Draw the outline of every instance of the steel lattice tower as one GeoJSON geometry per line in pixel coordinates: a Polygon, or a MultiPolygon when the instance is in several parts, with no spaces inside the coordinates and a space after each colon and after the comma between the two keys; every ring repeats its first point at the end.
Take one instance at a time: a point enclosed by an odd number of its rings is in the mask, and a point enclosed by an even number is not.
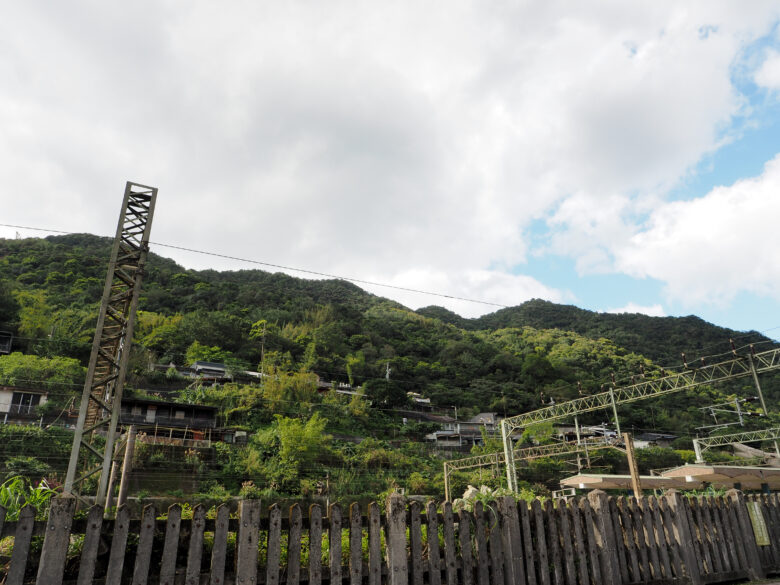
{"type": "Polygon", "coordinates": [[[148,252],[148,242],[157,194],[157,188],[127,182],[121,212],[113,245],[88,368],[80,405],[79,414],[64,489],[65,493],[81,497],[84,481],[94,475],[100,473],[95,503],[102,506],[105,501],[123,390],[133,333],[136,310],[148,252]]]}

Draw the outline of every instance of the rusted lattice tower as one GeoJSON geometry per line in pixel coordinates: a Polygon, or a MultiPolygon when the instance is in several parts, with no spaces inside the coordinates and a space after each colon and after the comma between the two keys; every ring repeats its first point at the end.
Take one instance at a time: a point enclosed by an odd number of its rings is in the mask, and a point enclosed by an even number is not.
{"type": "Polygon", "coordinates": [[[127,182],[115,239],[113,245],[89,364],[81,401],[78,419],[63,492],[78,496],[85,495],[84,482],[99,473],[95,504],[102,505],[105,501],[124,384],[129,357],[137,305],[148,252],[148,242],[157,193],[157,188],[127,182]]]}

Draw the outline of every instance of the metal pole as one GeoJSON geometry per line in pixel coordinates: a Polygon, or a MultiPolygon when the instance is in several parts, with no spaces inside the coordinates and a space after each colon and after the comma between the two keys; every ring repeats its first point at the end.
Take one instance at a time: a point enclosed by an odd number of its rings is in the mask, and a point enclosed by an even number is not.
{"type": "Polygon", "coordinates": [[[619,421],[616,405],[616,403],[614,391],[614,387],[610,387],[609,392],[613,411],[617,435],[620,437],[621,433],[619,421]]]}
{"type": "Polygon", "coordinates": [[[118,464],[119,463],[116,458],[112,463],[105,504],[104,508],[104,512],[107,513],[113,505],[113,495],[117,472],[118,464]]]}
{"type": "Polygon", "coordinates": [[[574,419],[576,436],[577,444],[580,445],[581,441],[580,430],[578,422],[578,419],[575,415],[574,419]]]}
{"type": "Polygon", "coordinates": [[[447,462],[445,460],[444,465],[444,481],[445,501],[451,501],[450,496],[449,473],[449,467],[447,462]]]}
{"type": "Polygon", "coordinates": [[[119,494],[117,502],[117,507],[122,506],[126,501],[129,484],[129,475],[132,468],[132,464],[136,433],[136,429],[134,425],[132,425],[129,430],[122,471],[119,494]]]}
{"type": "Polygon", "coordinates": [[[704,463],[703,453],[699,442],[698,438],[693,439],[693,445],[696,458],[695,463],[704,463]]]}
{"type": "Polygon", "coordinates": [[[629,433],[623,433],[623,438],[624,440],[631,478],[632,485],[632,489],[636,498],[641,498],[642,494],[638,467],[636,462],[632,438],[629,433]]]}
{"type": "MultiPolygon", "coordinates": [[[[764,415],[768,417],[768,412],[763,394],[757,374],[753,357],[751,351],[748,356],[752,377],[758,393],[764,415]]],[[[773,442],[775,450],[776,456],[780,458],[780,446],[775,438],[773,442]]]]}
{"type": "Polygon", "coordinates": [[[516,493],[517,491],[517,484],[515,467],[512,441],[507,429],[506,420],[501,420],[501,430],[505,456],[507,480],[507,486],[509,490],[516,493]]]}

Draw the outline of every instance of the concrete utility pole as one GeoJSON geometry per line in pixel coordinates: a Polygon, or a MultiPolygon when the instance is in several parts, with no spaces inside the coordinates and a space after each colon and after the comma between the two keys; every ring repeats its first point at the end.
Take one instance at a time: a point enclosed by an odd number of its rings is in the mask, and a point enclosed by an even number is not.
{"type": "Polygon", "coordinates": [[[136,428],[133,424],[129,429],[121,477],[119,493],[117,501],[117,507],[121,506],[126,503],[127,495],[129,487],[129,477],[132,467],[136,434],[136,428]]]}
{"type": "Polygon", "coordinates": [[[628,433],[623,433],[623,437],[631,476],[632,488],[634,495],[637,499],[642,497],[642,492],[638,467],[635,456],[633,441],[631,435],[628,433]]]}

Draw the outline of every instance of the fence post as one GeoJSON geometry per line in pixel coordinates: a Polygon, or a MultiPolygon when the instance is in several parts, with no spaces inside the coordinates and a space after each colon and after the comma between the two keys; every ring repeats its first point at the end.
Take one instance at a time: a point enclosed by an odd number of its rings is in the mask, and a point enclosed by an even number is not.
{"type": "Polygon", "coordinates": [[[389,576],[388,585],[408,585],[408,567],[406,533],[406,509],[405,498],[397,493],[388,497],[386,510],[387,514],[387,549],[389,576]]]}
{"type": "Polygon", "coordinates": [[[238,509],[239,525],[237,540],[236,567],[236,585],[251,585],[257,582],[258,558],[258,545],[261,504],[260,500],[240,500],[238,509]]]}
{"type": "Polygon", "coordinates": [[[506,581],[507,585],[521,585],[525,582],[524,557],[517,504],[514,498],[509,496],[498,499],[498,505],[501,515],[503,534],[503,546],[505,559],[506,581]]]}
{"type": "Polygon", "coordinates": [[[751,522],[748,515],[746,503],[742,492],[735,489],[731,489],[725,495],[732,501],[736,514],[739,533],[738,537],[742,541],[746,555],[748,575],[751,580],[765,579],[766,575],[763,569],[751,522]]]}
{"type": "Polygon", "coordinates": [[[667,492],[665,497],[669,508],[674,515],[673,526],[674,538],[679,549],[684,563],[686,571],[692,585],[702,585],[703,581],[699,569],[696,550],[696,546],[686,512],[683,497],[678,491],[672,489],[667,492]]]}
{"type": "Polygon", "coordinates": [[[602,576],[606,585],[620,585],[620,569],[618,564],[616,538],[610,512],[607,494],[600,490],[594,490],[587,496],[595,516],[597,531],[596,537],[600,551],[600,560],[602,576]]]}
{"type": "Polygon", "coordinates": [[[75,497],[65,495],[52,499],[49,514],[36,582],[42,585],[59,585],[63,582],[65,560],[70,536],[70,531],[76,503],[75,497]]]}

